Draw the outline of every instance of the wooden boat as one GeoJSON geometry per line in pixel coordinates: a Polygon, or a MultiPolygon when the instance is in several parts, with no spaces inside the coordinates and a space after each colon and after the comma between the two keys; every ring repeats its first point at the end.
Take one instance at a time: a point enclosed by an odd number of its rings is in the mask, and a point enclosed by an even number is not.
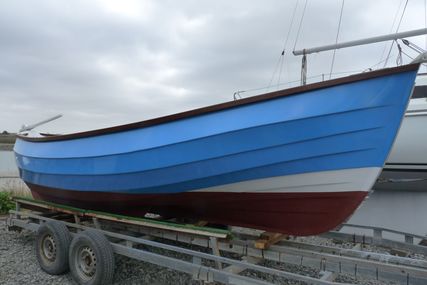
{"type": "Polygon", "coordinates": [[[374,186],[375,190],[421,191],[427,191],[427,91],[427,74],[425,73],[417,76],[414,90],[401,127],[387,161],[377,182],[374,186]]]}
{"type": "Polygon", "coordinates": [[[331,230],[351,215],[363,200],[376,180],[389,153],[398,130],[412,91],[419,63],[364,73],[338,79],[302,86],[131,124],[78,133],[39,137],[19,135],[14,148],[21,177],[30,188],[35,198],[76,207],[140,216],[148,212],[169,216],[191,217],[216,223],[242,226],[295,235],[311,235],[331,230]]]}

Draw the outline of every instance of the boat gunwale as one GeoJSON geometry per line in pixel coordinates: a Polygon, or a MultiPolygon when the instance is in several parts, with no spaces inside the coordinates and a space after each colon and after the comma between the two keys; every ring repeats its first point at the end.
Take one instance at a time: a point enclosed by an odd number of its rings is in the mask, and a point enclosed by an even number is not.
{"type": "Polygon", "coordinates": [[[382,69],[348,76],[291,88],[281,90],[245,98],[233,101],[226,102],[186,111],[164,116],[132,123],[105,128],[68,134],[58,135],[47,135],[43,137],[28,137],[27,135],[17,134],[17,138],[27,141],[34,142],[44,142],[70,140],[110,134],[119,132],[128,131],[175,121],[223,110],[241,106],[279,98],[281,97],[297,95],[306,92],[340,85],[393,74],[398,73],[418,70],[420,63],[415,63],[391,68],[382,69]]]}

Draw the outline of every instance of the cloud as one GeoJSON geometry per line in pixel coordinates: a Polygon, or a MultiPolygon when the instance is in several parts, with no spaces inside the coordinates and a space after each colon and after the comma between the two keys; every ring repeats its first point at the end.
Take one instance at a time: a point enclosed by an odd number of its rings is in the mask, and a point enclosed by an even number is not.
{"type": "MultiPolygon", "coordinates": [[[[269,83],[289,28],[295,1],[176,1],[63,1],[18,1],[3,1],[0,5],[0,95],[1,104],[0,130],[16,131],[23,123],[29,124],[58,113],[65,114],[64,118],[44,126],[40,130],[54,132],[72,132],[116,125],[146,119],[230,100],[235,91],[263,87],[269,83]]],[[[344,41],[390,33],[395,13],[402,1],[365,1],[346,1],[339,40],[344,41]]],[[[301,48],[333,43],[336,35],[341,1],[311,1],[308,5],[296,47],[301,48]]],[[[369,46],[337,51],[334,72],[360,71],[380,62],[385,43],[369,46]]],[[[281,83],[299,79],[300,57],[291,56],[304,1],[300,0],[286,51],[281,83]]],[[[424,27],[424,1],[409,2],[400,31],[424,27]]],[[[332,52],[326,52],[309,56],[309,76],[318,76],[311,80],[321,80],[321,74],[329,74],[332,52]]],[[[425,37],[413,38],[418,45],[425,46],[425,37]]],[[[271,89],[276,88],[277,76],[271,89]]],[[[393,64],[395,53],[389,65],[393,64]]],[[[246,96],[254,93],[241,93],[246,96]]]]}

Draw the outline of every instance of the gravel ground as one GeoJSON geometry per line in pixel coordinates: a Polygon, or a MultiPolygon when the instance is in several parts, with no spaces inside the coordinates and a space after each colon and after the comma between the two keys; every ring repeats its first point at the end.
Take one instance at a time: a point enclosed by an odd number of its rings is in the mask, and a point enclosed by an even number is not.
{"type": "MultiPolygon", "coordinates": [[[[335,241],[331,239],[326,238],[317,236],[311,236],[307,237],[295,237],[295,241],[308,243],[310,244],[324,246],[337,247],[347,249],[354,249],[355,244],[351,242],[347,242],[335,241]]],[[[363,251],[384,254],[391,254],[389,249],[382,247],[373,245],[365,244],[360,249],[360,243],[358,250],[362,249],[363,251]]],[[[426,256],[422,254],[418,253],[413,253],[408,251],[407,257],[415,259],[423,260],[427,260],[426,256]]]]}
{"type": "MultiPolygon", "coordinates": [[[[41,284],[45,285],[64,284],[62,285],[76,284],[68,274],[59,276],[55,276],[49,275],[40,269],[34,253],[34,234],[26,231],[19,233],[6,231],[4,220],[0,220],[0,284],[8,285],[33,284],[41,284]]],[[[120,285],[141,284],[200,284],[200,282],[191,280],[191,276],[171,270],[147,263],[141,262],[124,257],[116,255],[116,263],[115,280],[114,284],[120,285]]]]}
{"type": "MultiPolygon", "coordinates": [[[[21,284],[75,284],[69,275],[53,276],[47,274],[41,270],[37,262],[34,252],[34,234],[26,231],[19,233],[6,231],[4,219],[0,218],[0,284],[14,285],[21,284]]],[[[134,260],[121,256],[116,255],[116,267],[114,284],[201,284],[201,282],[192,280],[190,275],[171,270],[151,264],[134,260]]],[[[301,274],[314,277],[319,277],[319,272],[317,269],[269,261],[263,261],[260,265],[301,274]]],[[[296,281],[287,280],[276,276],[262,274],[249,270],[245,270],[242,275],[255,278],[260,278],[276,284],[293,285],[303,285],[304,283],[296,281]]],[[[385,283],[373,280],[355,280],[353,276],[340,275],[334,280],[337,282],[367,285],[385,285],[385,283]]],[[[321,238],[312,237],[303,239],[307,242],[333,246],[333,241],[321,238]]],[[[224,253],[223,256],[230,258],[239,258],[234,254],[224,253]]],[[[342,247],[350,247],[352,244],[347,244],[342,247]]],[[[206,249],[197,248],[202,251],[206,251],[206,249]]],[[[190,246],[193,250],[198,247],[190,246]]],[[[159,249],[152,249],[153,253],[159,249]]],[[[170,253],[169,256],[176,254],[170,253]]],[[[170,244],[176,244],[169,241],[170,244]]]]}
{"type": "Polygon", "coordinates": [[[4,220],[0,221],[0,284],[60,284],[75,284],[68,275],[56,276],[52,276],[45,273],[39,268],[34,252],[34,237],[31,233],[25,232],[19,233],[6,231],[4,220]]]}

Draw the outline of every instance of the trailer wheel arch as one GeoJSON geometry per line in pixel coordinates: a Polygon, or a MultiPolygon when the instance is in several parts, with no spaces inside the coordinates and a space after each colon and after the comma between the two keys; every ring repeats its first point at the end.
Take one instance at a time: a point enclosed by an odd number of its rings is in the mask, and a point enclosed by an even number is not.
{"type": "Polygon", "coordinates": [[[95,285],[100,284],[104,285],[111,284],[113,281],[115,265],[114,253],[110,243],[106,237],[101,232],[92,229],[88,229],[74,236],[73,240],[71,242],[69,252],[69,264],[71,276],[78,284],[91,285],[95,285]]]}
{"type": "Polygon", "coordinates": [[[52,275],[59,275],[68,272],[69,268],[68,258],[69,252],[69,246],[71,242],[71,235],[64,223],[56,221],[49,221],[42,224],[38,229],[35,241],[35,251],[38,262],[43,271],[52,275]]]}

